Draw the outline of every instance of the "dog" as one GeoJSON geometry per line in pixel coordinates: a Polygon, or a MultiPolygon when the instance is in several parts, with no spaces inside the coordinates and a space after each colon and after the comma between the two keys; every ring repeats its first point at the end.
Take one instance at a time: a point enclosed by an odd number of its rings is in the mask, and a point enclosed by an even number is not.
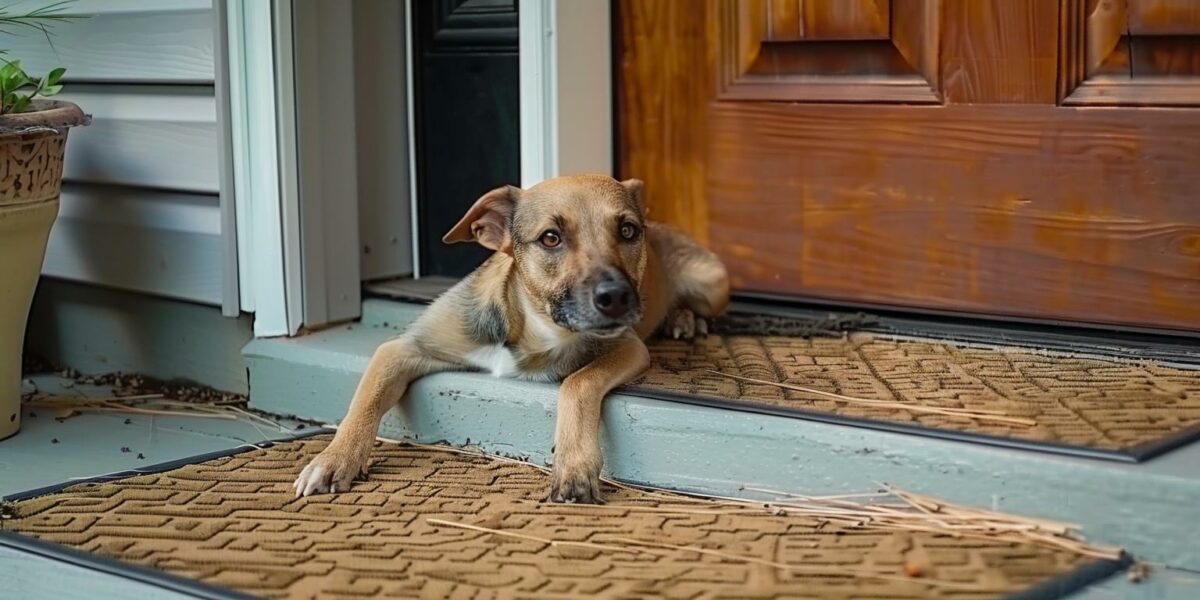
{"type": "Polygon", "coordinates": [[[381,345],[373,355],[332,442],[301,471],[294,484],[296,496],[349,490],[352,482],[364,474],[382,416],[402,397],[411,381],[436,371],[473,370],[537,381],[560,381],[549,499],[556,502],[599,503],[602,461],[599,438],[602,399],[613,389],[636,378],[648,367],[650,358],[644,341],[663,327],[677,338],[707,333],[707,320],[723,313],[729,302],[729,277],[720,259],[675,229],[647,221],[642,180],[580,174],[549,179],[525,190],[508,185],[483,194],[442,240],[447,243],[475,242],[494,253],[479,267],[434,301],[401,336],[381,345]]]}

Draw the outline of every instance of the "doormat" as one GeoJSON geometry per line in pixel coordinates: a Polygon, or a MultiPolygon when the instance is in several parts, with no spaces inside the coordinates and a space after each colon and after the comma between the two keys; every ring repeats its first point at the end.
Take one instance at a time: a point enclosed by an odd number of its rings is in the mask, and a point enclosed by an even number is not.
{"type": "Polygon", "coordinates": [[[621,391],[632,395],[994,445],[1134,462],[1146,459],[1200,438],[1200,371],[1164,366],[1154,362],[1080,356],[1025,347],[972,347],[947,341],[915,338],[887,338],[864,332],[844,332],[866,323],[865,314],[815,320],[733,315],[714,322],[714,334],[688,342],[657,338],[649,343],[652,365],[644,376],[621,391]]]}
{"type": "Polygon", "coordinates": [[[1125,566],[1122,552],[1088,546],[1060,525],[942,504],[895,489],[883,500],[858,504],[842,496],[818,498],[784,495],[771,503],[708,499],[607,483],[605,506],[544,504],[549,477],[541,466],[443,447],[377,443],[369,481],[356,483],[349,493],[294,498],[291,484],[300,467],[327,445],[330,436],[322,435],[119,481],[80,485],[11,504],[0,544],[33,537],[40,553],[55,544],[118,560],[143,576],[149,567],[204,589],[266,597],[657,597],[956,598],[1058,598],[1125,566]]]}

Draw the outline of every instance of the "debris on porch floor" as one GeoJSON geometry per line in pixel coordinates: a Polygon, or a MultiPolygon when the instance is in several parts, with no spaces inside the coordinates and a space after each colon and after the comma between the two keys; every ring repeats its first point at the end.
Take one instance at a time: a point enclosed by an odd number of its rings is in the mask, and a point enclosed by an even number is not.
{"type": "Polygon", "coordinates": [[[27,375],[23,383],[22,429],[18,435],[0,442],[0,497],[80,478],[114,473],[288,435],[312,426],[302,421],[265,416],[245,409],[246,397],[191,384],[160,382],[134,375],[83,376],[70,371],[36,369],[42,372],[27,375]]]}

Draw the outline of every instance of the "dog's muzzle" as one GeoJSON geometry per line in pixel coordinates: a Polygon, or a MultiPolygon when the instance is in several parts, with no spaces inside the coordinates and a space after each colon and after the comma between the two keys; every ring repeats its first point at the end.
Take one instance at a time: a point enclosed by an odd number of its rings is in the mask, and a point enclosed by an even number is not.
{"type": "Polygon", "coordinates": [[[594,286],[592,293],[593,304],[597,311],[606,317],[615,321],[619,320],[628,315],[635,305],[636,294],[626,278],[622,277],[618,279],[606,279],[601,281],[594,286]]]}
{"type": "Polygon", "coordinates": [[[618,268],[600,268],[574,288],[574,292],[553,307],[553,317],[558,324],[574,331],[585,331],[606,337],[606,334],[618,335],[628,327],[636,324],[641,317],[641,301],[636,289],[626,274],[618,268]]]}

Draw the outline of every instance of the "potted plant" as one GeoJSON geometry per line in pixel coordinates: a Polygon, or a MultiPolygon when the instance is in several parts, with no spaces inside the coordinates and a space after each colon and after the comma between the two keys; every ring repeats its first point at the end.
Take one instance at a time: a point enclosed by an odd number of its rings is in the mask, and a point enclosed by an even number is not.
{"type": "MultiPolygon", "coordinates": [[[[91,119],[72,103],[47,99],[63,89],[59,82],[65,70],[59,67],[40,77],[34,77],[23,70],[18,59],[0,53],[0,440],[15,434],[20,427],[20,388],[22,351],[27,318],[42,265],[50,230],[58,212],[66,138],[69,127],[86,125],[91,119]]],[[[10,5],[0,9],[0,33],[23,27],[49,36],[48,25],[70,18],[60,13],[67,3],[60,2],[21,14],[11,13],[10,5]]]]}

